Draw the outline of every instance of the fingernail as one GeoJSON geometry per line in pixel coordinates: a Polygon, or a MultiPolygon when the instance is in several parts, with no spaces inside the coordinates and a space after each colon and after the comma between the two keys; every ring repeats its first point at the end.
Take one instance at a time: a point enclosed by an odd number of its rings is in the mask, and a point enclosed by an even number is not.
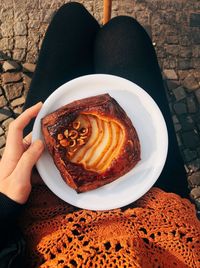
{"type": "Polygon", "coordinates": [[[43,102],[39,101],[41,102],[36,103],[35,106],[38,106],[41,105],[39,106],[43,105],[43,102]]]}

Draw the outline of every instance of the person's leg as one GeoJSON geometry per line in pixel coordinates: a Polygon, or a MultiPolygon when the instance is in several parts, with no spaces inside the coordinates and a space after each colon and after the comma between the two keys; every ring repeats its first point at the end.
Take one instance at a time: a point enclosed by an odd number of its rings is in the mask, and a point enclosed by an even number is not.
{"type": "MultiPolygon", "coordinates": [[[[81,4],[77,3],[69,3],[64,5],[58,10],[49,26],[44,39],[39,56],[38,61],[28,94],[24,108],[25,109],[40,101],[45,101],[48,96],[57,88],[64,83],[72,79],[84,75],[94,73],[93,58],[93,45],[96,33],[100,27],[97,22],[81,4]]],[[[32,124],[30,124],[25,132],[29,132],[32,128],[32,124]]]]}
{"type": "Polygon", "coordinates": [[[143,88],[155,100],[163,114],[167,125],[169,137],[169,146],[167,159],[163,170],[156,184],[159,187],[167,191],[175,192],[183,196],[187,196],[188,194],[187,181],[186,174],[181,156],[179,150],[167,100],[161,74],[157,60],[156,54],[151,41],[148,35],[141,25],[137,21],[132,18],[124,16],[120,16],[111,20],[101,29],[97,35],[95,45],[95,53],[94,57],[95,61],[95,73],[105,73],[120,76],[134,82],[143,88]]]}

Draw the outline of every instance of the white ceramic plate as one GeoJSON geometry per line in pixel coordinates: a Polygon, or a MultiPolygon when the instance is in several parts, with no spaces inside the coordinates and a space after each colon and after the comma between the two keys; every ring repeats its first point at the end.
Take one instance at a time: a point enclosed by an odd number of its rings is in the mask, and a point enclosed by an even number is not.
{"type": "Polygon", "coordinates": [[[110,75],[98,74],[96,75],[89,75],[77,78],[59,87],[45,102],[35,121],[33,129],[33,140],[40,138],[43,139],[41,131],[41,118],[66,104],[76,100],[105,93],[109,93],[120,105],[125,111],[131,120],[138,134],[141,146],[141,161],[129,172],[115,181],[98,189],[84,193],[78,194],[64,182],[51,157],[46,149],[37,163],[37,168],[42,178],[48,187],[58,196],[65,201],[75,206],[86,209],[95,210],[105,210],[117,208],[124,206],[136,200],[146,193],[151,188],[158,178],[163,168],[166,159],[168,146],[168,138],[166,125],[163,117],[158,107],[152,98],[141,88],[135,84],[125,79],[110,75]]]}

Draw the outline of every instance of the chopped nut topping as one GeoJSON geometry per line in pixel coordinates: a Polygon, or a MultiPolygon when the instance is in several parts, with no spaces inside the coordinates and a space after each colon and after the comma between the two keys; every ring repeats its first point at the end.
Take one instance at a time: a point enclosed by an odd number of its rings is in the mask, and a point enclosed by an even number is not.
{"type": "Polygon", "coordinates": [[[89,131],[89,129],[87,128],[82,128],[80,131],[80,136],[87,135],[89,131]]]}
{"type": "Polygon", "coordinates": [[[64,138],[63,134],[58,134],[57,137],[58,140],[62,140],[64,138]]]}
{"type": "Polygon", "coordinates": [[[77,138],[77,142],[80,144],[78,145],[81,145],[85,144],[85,141],[84,140],[79,138],[78,140],[77,138]]]}
{"type": "Polygon", "coordinates": [[[78,132],[75,130],[70,130],[69,135],[69,137],[73,140],[75,140],[78,136],[78,132]]]}
{"type": "Polygon", "coordinates": [[[64,139],[60,141],[60,143],[63,147],[67,147],[69,144],[69,142],[65,139],[64,139]]]}
{"type": "Polygon", "coordinates": [[[72,125],[74,129],[78,130],[80,126],[80,121],[76,121],[78,122],[73,122],[72,125]]]}
{"type": "Polygon", "coordinates": [[[69,133],[67,128],[64,132],[65,137],[68,138],[69,133]]]}
{"type": "Polygon", "coordinates": [[[83,139],[87,139],[87,136],[80,136],[80,139],[85,140],[83,139]]]}
{"type": "Polygon", "coordinates": [[[69,147],[74,147],[76,144],[76,140],[70,140],[69,145],[69,147]]]}
{"type": "Polygon", "coordinates": [[[83,145],[87,142],[85,141],[88,137],[89,131],[90,130],[86,127],[79,128],[81,127],[81,122],[79,121],[74,121],[69,125],[69,129],[67,129],[61,134],[60,132],[57,137],[59,141],[59,145],[57,147],[61,146],[66,147],[67,151],[67,156],[71,158],[78,149],[80,145],[81,146],[83,145]]]}

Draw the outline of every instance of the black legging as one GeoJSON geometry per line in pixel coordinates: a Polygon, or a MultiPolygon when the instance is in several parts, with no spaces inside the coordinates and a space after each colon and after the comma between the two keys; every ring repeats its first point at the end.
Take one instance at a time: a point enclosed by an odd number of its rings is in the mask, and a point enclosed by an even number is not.
{"type": "MultiPolygon", "coordinates": [[[[167,125],[169,137],[169,148],[166,163],[156,185],[164,190],[177,193],[184,197],[188,195],[188,191],[186,175],[182,159],[179,151],[163,83],[161,74],[157,60],[156,54],[151,41],[145,30],[137,21],[130,17],[124,16],[115,17],[101,28],[98,23],[81,4],[75,3],[69,3],[62,6],[57,12],[49,26],[40,51],[37,65],[28,94],[24,109],[28,108],[39,101],[45,101],[48,96],[57,88],[64,83],[74,78],[84,75],[98,73],[113,74],[130,80],[137,84],[147,91],[157,103],[163,114],[167,125]]],[[[26,130],[26,133],[32,129],[32,123],[26,130]]]]}

